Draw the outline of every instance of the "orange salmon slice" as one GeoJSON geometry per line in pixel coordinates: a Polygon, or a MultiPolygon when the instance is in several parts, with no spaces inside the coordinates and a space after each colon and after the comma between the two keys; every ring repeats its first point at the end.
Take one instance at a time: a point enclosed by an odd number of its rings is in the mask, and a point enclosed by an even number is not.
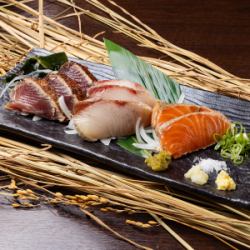
{"type": "Polygon", "coordinates": [[[152,122],[152,127],[156,127],[159,126],[165,122],[170,121],[170,120],[180,116],[195,112],[212,112],[214,111],[204,106],[191,105],[187,104],[163,104],[158,102],[153,108],[152,119],[151,124],[152,122]]]}
{"type": "MultiPolygon", "coordinates": [[[[230,126],[230,122],[225,116],[218,112],[214,111],[213,112],[196,112],[180,116],[176,118],[170,120],[160,125],[157,129],[158,136],[159,136],[162,149],[170,153],[173,158],[178,158],[184,155],[198,150],[203,149],[215,143],[214,135],[224,135],[230,126]]],[[[194,107],[189,107],[192,109],[194,107]]]]}

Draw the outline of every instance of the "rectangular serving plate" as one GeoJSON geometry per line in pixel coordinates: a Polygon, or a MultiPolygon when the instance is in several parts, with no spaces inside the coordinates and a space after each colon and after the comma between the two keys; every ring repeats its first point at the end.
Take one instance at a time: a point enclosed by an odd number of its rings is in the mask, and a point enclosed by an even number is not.
{"type": "MultiPolygon", "coordinates": [[[[77,135],[69,135],[64,132],[65,124],[46,120],[42,120],[34,122],[30,117],[25,117],[9,111],[5,110],[3,106],[7,99],[3,97],[0,101],[0,133],[4,131],[24,137],[34,141],[51,144],[55,147],[87,158],[92,161],[100,164],[106,168],[115,170],[145,179],[160,182],[182,191],[201,195],[210,198],[240,206],[250,207],[250,161],[249,157],[241,166],[235,166],[229,161],[227,161],[229,172],[237,184],[237,189],[234,191],[220,191],[216,189],[215,180],[215,174],[211,175],[207,184],[203,186],[196,185],[185,179],[184,176],[185,172],[193,165],[196,158],[211,158],[223,161],[218,152],[214,151],[212,147],[188,155],[176,160],[173,160],[168,170],[164,172],[152,172],[145,164],[143,158],[132,154],[126,151],[113,142],[108,147],[99,142],[88,142],[83,140],[77,135]]],[[[250,117],[249,113],[250,107],[250,102],[188,87],[181,86],[185,96],[185,102],[200,105],[204,105],[222,112],[233,120],[242,122],[249,131],[250,127],[250,117]]],[[[74,58],[69,59],[87,66],[92,73],[99,79],[113,79],[115,78],[111,67],[104,65],[78,59],[74,58]]],[[[26,59],[7,74],[18,73],[24,61],[31,56],[38,55],[47,55],[51,52],[39,49],[34,49],[29,54],[26,59]]],[[[4,79],[0,79],[0,86],[2,86],[4,79]]]]}

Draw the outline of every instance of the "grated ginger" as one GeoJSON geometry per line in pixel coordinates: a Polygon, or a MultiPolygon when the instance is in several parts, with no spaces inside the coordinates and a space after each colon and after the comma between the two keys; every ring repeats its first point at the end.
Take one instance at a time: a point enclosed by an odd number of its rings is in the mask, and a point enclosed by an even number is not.
{"type": "Polygon", "coordinates": [[[154,171],[163,171],[167,169],[171,161],[171,157],[166,151],[162,151],[157,154],[152,155],[145,159],[145,163],[154,171]]]}
{"type": "Polygon", "coordinates": [[[226,171],[222,170],[217,176],[215,183],[216,183],[218,191],[219,190],[223,190],[227,191],[226,190],[230,191],[231,190],[235,190],[236,188],[236,183],[234,181],[229,175],[226,171]]]}
{"type": "Polygon", "coordinates": [[[189,179],[194,183],[199,185],[203,185],[207,183],[209,177],[207,173],[203,171],[201,167],[199,165],[195,165],[187,171],[184,176],[185,178],[189,179]]]}

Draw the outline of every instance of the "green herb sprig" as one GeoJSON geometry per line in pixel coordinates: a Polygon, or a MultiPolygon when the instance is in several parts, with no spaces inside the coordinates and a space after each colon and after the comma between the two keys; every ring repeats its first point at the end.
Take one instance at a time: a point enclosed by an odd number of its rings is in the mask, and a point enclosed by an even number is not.
{"type": "Polygon", "coordinates": [[[250,151],[250,133],[246,133],[245,129],[241,123],[235,122],[236,123],[232,123],[230,128],[228,129],[227,133],[220,138],[217,138],[217,143],[215,147],[215,151],[220,149],[221,156],[232,160],[234,164],[238,165],[242,163],[248,155],[250,151]]]}

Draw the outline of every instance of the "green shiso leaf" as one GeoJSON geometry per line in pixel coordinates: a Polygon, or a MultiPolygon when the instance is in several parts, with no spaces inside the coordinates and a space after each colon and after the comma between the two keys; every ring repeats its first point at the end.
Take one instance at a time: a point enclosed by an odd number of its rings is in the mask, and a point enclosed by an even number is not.
{"type": "MultiPolygon", "coordinates": [[[[111,41],[104,38],[105,45],[108,52],[112,67],[117,79],[128,80],[142,84],[144,87],[150,91],[152,95],[159,99],[168,103],[176,103],[180,98],[182,94],[179,84],[166,75],[162,72],[151,65],[142,60],[138,57],[126,49],[111,41]]],[[[133,136],[131,136],[126,138],[118,140],[117,144],[128,151],[137,155],[144,157],[150,155],[149,151],[138,149],[132,145],[137,142],[136,138],[133,136]]]]}
{"type": "Polygon", "coordinates": [[[104,38],[105,45],[109,55],[113,70],[117,78],[124,80],[128,80],[142,84],[147,89],[157,98],[164,101],[168,103],[177,103],[181,95],[181,90],[179,84],[166,75],[162,72],[144,61],[126,49],[111,41],[104,38]]]}

